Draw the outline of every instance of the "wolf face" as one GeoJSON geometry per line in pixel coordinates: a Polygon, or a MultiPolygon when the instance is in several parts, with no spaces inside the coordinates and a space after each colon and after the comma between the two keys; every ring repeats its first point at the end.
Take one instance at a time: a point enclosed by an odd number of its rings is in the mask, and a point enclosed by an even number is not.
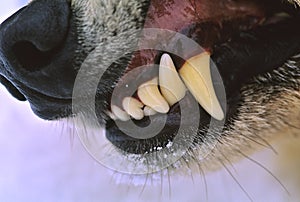
{"type": "Polygon", "coordinates": [[[167,1],[107,0],[72,1],[46,0],[35,0],[5,21],[0,28],[0,45],[1,59],[0,68],[1,82],[13,96],[22,101],[29,101],[33,111],[42,119],[52,120],[78,116],[83,110],[83,125],[90,127],[89,120],[94,117],[89,115],[91,108],[95,111],[98,124],[105,129],[106,139],[121,151],[124,158],[128,154],[143,155],[166,148],[173,142],[181,126],[186,126],[178,133],[189,138],[181,144],[188,142],[188,152],[181,156],[183,160],[199,162],[198,154],[214,145],[200,166],[211,170],[223,164],[224,158],[233,159],[245,156],[259,145],[268,146],[268,142],[287,129],[297,132],[299,126],[300,92],[299,88],[300,78],[300,45],[299,12],[296,5],[277,1],[225,1],[220,0],[195,2],[174,0],[167,1]],[[131,121],[143,129],[152,122],[166,124],[153,136],[141,135],[138,130],[127,133],[120,129],[118,124],[126,124],[131,121]],[[209,128],[212,122],[224,126],[219,130],[209,128]],[[143,66],[147,66],[133,75],[129,73],[143,66]],[[190,117],[183,119],[183,110],[187,110],[190,117]],[[90,98],[94,99],[94,106],[86,104],[90,98]],[[200,49],[194,48],[188,43],[199,45],[200,49]],[[128,86],[134,86],[132,91],[126,90],[128,86]],[[213,74],[212,62],[217,73],[213,74]],[[150,31],[164,30],[154,34],[150,31]],[[103,75],[99,78],[99,71],[103,71],[103,75]],[[81,82],[76,83],[82,73],[81,82]],[[115,55],[120,56],[110,62],[115,55]],[[188,135],[196,133],[191,139],[188,135]],[[80,105],[73,107],[79,101],[80,105]]]}

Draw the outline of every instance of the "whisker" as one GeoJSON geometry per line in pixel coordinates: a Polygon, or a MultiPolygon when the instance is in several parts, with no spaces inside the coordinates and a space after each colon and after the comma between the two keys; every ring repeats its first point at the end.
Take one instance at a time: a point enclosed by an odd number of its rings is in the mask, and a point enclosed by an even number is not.
{"type": "Polygon", "coordinates": [[[277,156],[278,154],[277,150],[267,141],[267,140],[260,136],[256,134],[254,134],[255,136],[256,137],[264,142],[267,146],[267,148],[271,149],[277,156]]]}
{"type": "Polygon", "coordinates": [[[241,155],[247,159],[260,167],[264,170],[272,177],[276,180],[274,181],[277,181],[284,191],[290,196],[290,193],[285,185],[280,181],[278,177],[277,177],[267,168],[262,164],[254,159],[238,150],[235,151],[241,154],[241,155]]]}
{"type": "MultiPolygon", "coordinates": [[[[232,162],[228,159],[220,149],[216,146],[215,148],[223,157],[228,163],[232,169],[233,169],[236,174],[238,174],[238,173],[232,162]]],[[[220,140],[217,141],[220,142],[222,145],[222,141],[220,140]]],[[[223,161],[222,162],[223,164],[223,161]]]]}
{"type": "Polygon", "coordinates": [[[207,202],[209,197],[208,193],[208,189],[207,180],[204,172],[202,168],[201,167],[200,163],[198,163],[198,167],[200,171],[201,174],[202,172],[202,177],[205,188],[205,192],[206,200],[207,202]]]}
{"type": "MultiPolygon", "coordinates": [[[[124,162],[125,164],[126,162],[125,158],[124,160],[120,162],[120,167],[122,168],[124,166],[124,162]]],[[[126,166],[127,165],[125,165],[125,166],[126,166]]]]}
{"type": "MultiPolygon", "coordinates": [[[[195,182],[192,170],[191,169],[189,162],[187,161],[188,160],[183,157],[182,161],[185,163],[188,169],[189,173],[190,174],[193,185],[195,185],[195,182]]],[[[189,154],[188,154],[189,156],[191,155],[189,154]]]]}
{"type": "Polygon", "coordinates": [[[80,116],[81,127],[82,125],[84,132],[84,133],[87,137],[88,133],[88,132],[86,124],[85,117],[84,116],[80,116]]]}
{"type": "Polygon", "coordinates": [[[169,199],[171,200],[172,193],[171,184],[171,178],[169,168],[168,166],[167,171],[168,179],[169,193],[169,199]]]}
{"type": "Polygon", "coordinates": [[[192,152],[191,157],[196,165],[199,171],[199,175],[203,180],[203,184],[205,188],[205,191],[206,201],[208,201],[208,189],[207,182],[204,171],[201,166],[200,161],[198,161],[195,157],[196,155],[194,151],[192,149],[191,154],[192,152]]]}
{"type": "Polygon", "coordinates": [[[110,155],[113,151],[113,147],[111,145],[107,144],[106,144],[102,146],[104,151],[106,151],[104,150],[108,151],[106,156],[104,158],[104,156],[100,158],[101,157],[97,157],[96,161],[99,162],[103,161],[104,159],[110,156],[110,155]]]}
{"type": "Polygon", "coordinates": [[[116,180],[116,175],[117,175],[121,174],[114,170],[111,170],[112,173],[109,181],[109,184],[114,184],[112,183],[116,181],[115,178],[116,180]]]}
{"type": "Polygon", "coordinates": [[[67,119],[68,130],[69,138],[70,143],[72,148],[74,147],[75,138],[75,134],[74,127],[72,119],[67,119]]]}
{"type": "Polygon", "coordinates": [[[162,198],[163,192],[163,176],[164,178],[163,173],[165,171],[161,170],[160,172],[160,176],[161,180],[160,178],[161,182],[160,187],[161,185],[160,190],[160,195],[162,198]]]}
{"type": "Polygon", "coordinates": [[[141,191],[139,195],[139,197],[141,197],[145,190],[148,182],[149,175],[148,171],[146,174],[146,178],[141,191]]]}
{"type": "Polygon", "coordinates": [[[134,179],[134,175],[131,174],[129,175],[126,174],[126,176],[129,176],[129,181],[126,192],[129,194],[130,193],[130,189],[133,188],[129,185],[133,184],[134,179]]]}
{"type": "Polygon", "coordinates": [[[223,162],[220,158],[219,161],[223,166],[235,182],[240,188],[251,202],[252,201],[254,200],[252,198],[245,189],[238,180],[228,168],[223,162]]]}
{"type": "Polygon", "coordinates": [[[300,130],[300,127],[294,126],[296,125],[291,124],[286,121],[284,121],[285,124],[295,129],[300,130]]]}
{"type": "Polygon", "coordinates": [[[256,137],[262,140],[264,143],[259,142],[252,138],[246,135],[240,134],[242,136],[247,139],[248,139],[257,144],[264,147],[264,148],[269,149],[275,153],[276,155],[278,154],[274,147],[265,140],[256,134],[254,134],[255,136],[256,137]]]}

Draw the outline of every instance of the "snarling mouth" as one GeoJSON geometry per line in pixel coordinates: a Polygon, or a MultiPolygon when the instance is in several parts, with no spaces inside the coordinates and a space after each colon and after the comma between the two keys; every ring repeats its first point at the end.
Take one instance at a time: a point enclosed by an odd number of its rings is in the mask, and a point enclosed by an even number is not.
{"type": "MultiPolygon", "coordinates": [[[[96,101],[92,106],[82,106],[96,111],[97,120],[101,126],[106,128],[106,138],[121,151],[136,154],[143,154],[169,148],[178,134],[187,137],[186,141],[193,145],[201,146],[223,135],[219,130],[214,134],[206,135],[211,125],[228,125],[238,112],[238,108],[243,104],[240,99],[242,87],[258,75],[269,73],[283,65],[286,61],[300,52],[300,18],[298,8],[294,5],[278,0],[191,0],[141,1],[141,12],[137,14],[129,9],[130,5],[118,5],[122,15],[124,6],[129,8],[127,16],[117,16],[118,9],[102,22],[98,15],[91,17],[92,24],[87,23],[89,28],[85,29],[85,18],[81,19],[77,9],[73,9],[70,1],[34,1],[0,25],[0,81],[18,100],[28,100],[34,112],[42,118],[50,120],[76,115],[74,104],[76,99],[85,101],[85,96],[74,97],[75,85],[79,74],[84,65],[83,59],[91,57],[91,67],[79,85],[80,91],[87,91],[87,98],[96,101]],[[120,58],[109,67],[103,75],[95,92],[90,91],[90,84],[99,79],[94,73],[99,69],[107,67],[105,63],[110,59],[110,53],[121,52],[127,56],[120,58]],[[126,52],[122,45],[135,45],[138,39],[137,49],[126,52]],[[155,128],[148,133],[140,132],[155,123],[162,127],[155,128]],[[132,121],[141,130],[131,131],[132,121]],[[144,32],[140,33],[140,24],[143,20],[144,32]],[[98,44],[101,49],[92,54],[93,50],[98,44]],[[139,37],[129,35],[135,31],[139,32],[139,37]],[[117,18],[127,20],[115,22],[117,18]],[[191,140],[189,134],[196,133],[191,140]],[[146,67],[133,74],[140,67],[146,67]],[[51,39],[46,44],[44,38],[51,39]],[[163,32],[151,32],[159,29],[163,32]],[[196,44],[197,49],[190,45],[196,44]]],[[[279,85],[277,81],[269,85],[279,85]]]]}
{"type": "MultiPolygon", "coordinates": [[[[227,122],[235,115],[238,104],[241,88],[254,77],[274,70],[284,64],[286,60],[300,52],[300,43],[299,14],[295,6],[279,1],[246,1],[242,0],[234,1],[229,0],[191,1],[172,0],[164,2],[153,0],[149,8],[144,28],[166,29],[182,34],[195,42],[202,47],[201,51],[184,49],[183,57],[175,54],[178,50],[172,52],[152,49],[142,50],[135,52],[120,76],[118,83],[113,90],[118,92],[116,97],[110,96],[107,101],[111,105],[106,112],[109,117],[106,124],[106,136],[115,146],[123,151],[136,154],[142,154],[166,147],[172,142],[181,126],[186,125],[186,134],[196,130],[188,127],[197,121],[197,137],[193,140],[191,145],[205,142],[207,129],[212,119],[218,123],[227,122]],[[164,127],[153,137],[146,134],[133,134],[129,131],[121,130],[117,123],[124,124],[134,122],[138,127],[145,128],[153,122],[162,122],[167,114],[164,127]],[[197,112],[200,117],[200,121],[193,115],[187,120],[182,120],[181,116],[183,108],[180,103],[185,103],[184,107],[188,107],[194,100],[201,106],[197,112]],[[124,75],[141,66],[149,66],[148,71],[142,71],[141,75],[130,76],[131,82],[125,79],[124,75]],[[215,76],[212,64],[216,66],[221,77],[223,88],[219,91],[220,80],[215,76]],[[126,88],[131,87],[133,80],[137,91],[127,93],[126,88]],[[222,94],[222,89],[226,92],[225,100],[222,94]],[[122,90],[117,91],[120,85],[122,90]]],[[[150,38],[151,42],[159,47],[171,41],[158,36],[150,38]]],[[[143,36],[140,40],[140,44],[148,43],[143,36]]],[[[183,48],[177,44],[174,48],[183,48]]]]}

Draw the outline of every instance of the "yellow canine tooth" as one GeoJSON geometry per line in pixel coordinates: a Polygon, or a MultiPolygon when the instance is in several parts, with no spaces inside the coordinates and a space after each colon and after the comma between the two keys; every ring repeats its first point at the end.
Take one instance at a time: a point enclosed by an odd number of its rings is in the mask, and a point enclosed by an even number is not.
{"type": "Polygon", "coordinates": [[[142,109],[142,108],[144,105],[136,99],[131,97],[126,97],[125,99],[124,97],[122,104],[125,111],[132,117],[137,120],[140,120],[144,118],[144,113],[142,109]]]}
{"type": "Polygon", "coordinates": [[[215,90],[213,86],[210,68],[210,55],[208,52],[204,52],[191,58],[186,61],[186,62],[179,71],[181,77],[189,90],[202,107],[214,118],[218,120],[224,120],[224,113],[216,95],[215,90]]]}
{"type": "Polygon", "coordinates": [[[159,91],[158,86],[158,77],[155,77],[155,78],[141,85],[138,89],[138,95],[140,100],[147,106],[148,106],[156,111],[160,113],[167,113],[169,110],[169,106],[167,102],[163,97],[159,91]]]}
{"type": "Polygon", "coordinates": [[[164,54],[161,58],[159,70],[159,83],[161,92],[163,96],[167,101],[169,104],[171,106],[183,99],[186,93],[186,88],[184,84],[179,76],[172,59],[168,54],[164,54]]]}

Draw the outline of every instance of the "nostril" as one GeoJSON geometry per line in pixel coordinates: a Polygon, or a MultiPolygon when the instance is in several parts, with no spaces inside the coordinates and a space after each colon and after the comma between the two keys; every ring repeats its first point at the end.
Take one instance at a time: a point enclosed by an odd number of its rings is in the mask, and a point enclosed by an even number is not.
{"type": "Polygon", "coordinates": [[[32,72],[37,71],[41,68],[46,66],[50,64],[53,58],[56,51],[57,50],[53,49],[49,51],[42,51],[37,48],[34,44],[28,41],[20,41],[13,45],[12,50],[14,55],[21,66],[28,71],[32,72]]]}
{"type": "Polygon", "coordinates": [[[71,8],[70,1],[66,0],[40,0],[38,1],[33,1],[28,6],[21,9],[16,13],[1,24],[0,31],[0,49],[5,59],[11,64],[12,68],[16,68],[11,71],[17,71],[17,66],[31,72],[36,71],[49,65],[56,55],[56,54],[66,41],[70,30],[71,8]],[[19,64],[15,66],[14,61],[19,64]]]}

